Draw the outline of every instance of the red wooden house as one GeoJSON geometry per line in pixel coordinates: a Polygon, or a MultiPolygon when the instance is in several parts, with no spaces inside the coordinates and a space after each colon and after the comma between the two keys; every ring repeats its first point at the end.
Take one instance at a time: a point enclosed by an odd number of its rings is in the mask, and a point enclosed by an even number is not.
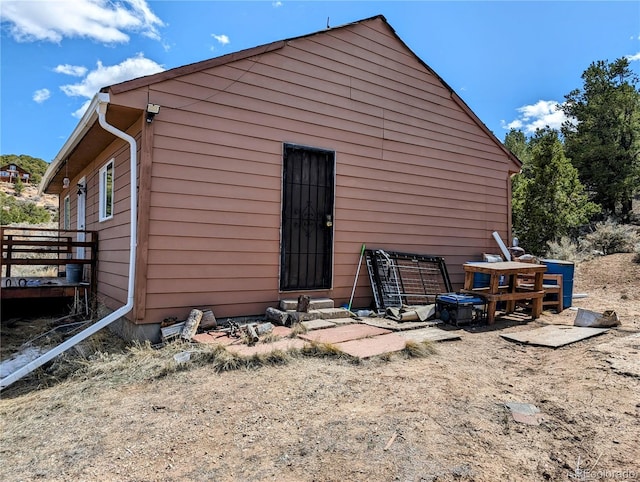
{"type": "MultiPolygon", "coordinates": [[[[168,316],[186,317],[191,307],[210,306],[218,317],[259,315],[282,298],[295,298],[302,293],[348,302],[362,242],[368,247],[444,256],[455,288],[463,282],[462,264],[496,248],[491,232],[510,238],[510,176],[520,170],[520,162],[503,146],[453,90],[402,41],[383,16],[378,16],[339,27],[264,45],[103,88],[44,176],[42,190],[65,198],[70,192],[70,224],[99,232],[98,294],[107,307],[115,309],[125,303],[129,273],[130,163],[133,156],[137,170],[137,232],[134,306],[122,325],[130,336],[156,338],[161,320],[168,316]],[[97,109],[106,109],[106,122],[134,138],[134,148],[99,125],[97,109]],[[70,176],[70,189],[63,188],[63,177],[70,176]]],[[[372,293],[363,270],[353,306],[368,306],[372,293]]]]}

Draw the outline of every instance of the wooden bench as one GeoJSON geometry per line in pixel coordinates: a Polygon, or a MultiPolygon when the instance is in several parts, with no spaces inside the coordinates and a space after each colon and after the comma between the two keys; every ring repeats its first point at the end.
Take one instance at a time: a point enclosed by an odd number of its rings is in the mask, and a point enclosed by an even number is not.
{"type": "MultiPolygon", "coordinates": [[[[545,273],[543,276],[543,285],[544,295],[542,304],[543,308],[547,306],[553,307],[558,314],[563,311],[563,274],[553,274],[545,273]]],[[[526,291],[527,290],[533,290],[534,284],[533,276],[529,275],[519,275],[517,280],[518,286],[518,290],[526,291]]]]}

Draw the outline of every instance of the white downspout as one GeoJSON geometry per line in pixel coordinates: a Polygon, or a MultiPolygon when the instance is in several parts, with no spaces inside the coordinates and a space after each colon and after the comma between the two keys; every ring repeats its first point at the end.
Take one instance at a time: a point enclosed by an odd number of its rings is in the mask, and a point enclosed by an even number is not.
{"type": "MultiPolygon", "coordinates": [[[[99,123],[104,129],[127,142],[130,147],[130,196],[131,200],[130,217],[130,241],[129,274],[126,304],[68,340],[37,358],[0,381],[0,391],[49,361],[128,313],[133,308],[134,300],[135,270],[137,239],[137,148],[135,139],[124,132],[107,123],[105,118],[110,95],[106,93],[98,93],[98,100],[97,111],[99,123]]],[[[92,276],[97,275],[92,272],[92,276]]]]}

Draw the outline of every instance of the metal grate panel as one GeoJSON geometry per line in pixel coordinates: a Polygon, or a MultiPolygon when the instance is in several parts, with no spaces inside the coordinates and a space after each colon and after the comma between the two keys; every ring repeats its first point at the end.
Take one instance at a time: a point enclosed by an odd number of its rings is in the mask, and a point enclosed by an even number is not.
{"type": "Polygon", "coordinates": [[[377,309],[383,311],[390,307],[400,307],[404,305],[421,305],[434,303],[438,294],[451,292],[452,290],[444,258],[435,256],[383,251],[385,250],[365,250],[366,263],[377,309]]]}

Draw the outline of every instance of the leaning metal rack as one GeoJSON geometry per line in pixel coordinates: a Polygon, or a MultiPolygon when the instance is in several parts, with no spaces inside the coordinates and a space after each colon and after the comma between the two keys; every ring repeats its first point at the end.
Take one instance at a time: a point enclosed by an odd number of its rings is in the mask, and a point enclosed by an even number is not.
{"type": "Polygon", "coordinates": [[[365,250],[366,262],[375,302],[378,312],[384,311],[389,307],[400,307],[404,305],[421,305],[434,303],[438,294],[451,292],[452,290],[444,258],[436,256],[394,252],[379,250],[365,250]]]}

